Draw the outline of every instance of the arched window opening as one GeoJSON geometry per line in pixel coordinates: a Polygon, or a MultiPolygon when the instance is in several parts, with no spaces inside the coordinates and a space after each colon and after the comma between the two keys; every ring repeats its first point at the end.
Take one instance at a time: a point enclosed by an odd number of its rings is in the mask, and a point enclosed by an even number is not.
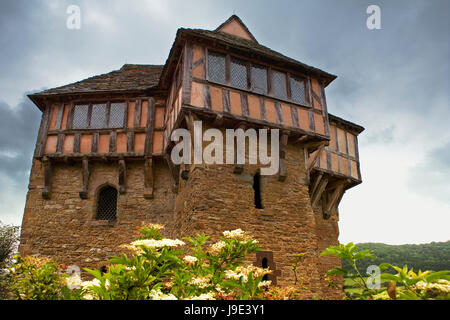
{"type": "Polygon", "coordinates": [[[254,202],[255,208],[259,209],[263,209],[261,194],[261,180],[260,173],[258,172],[254,175],[253,180],[254,200],[254,202]]]}
{"type": "Polygon", "coordinates": [[[98,197],[97,210],[96,220],[103,220],[114,221],[116,220],[117,202],[117,191],[114,187],[106,186],[100,190],[98,197]]]}

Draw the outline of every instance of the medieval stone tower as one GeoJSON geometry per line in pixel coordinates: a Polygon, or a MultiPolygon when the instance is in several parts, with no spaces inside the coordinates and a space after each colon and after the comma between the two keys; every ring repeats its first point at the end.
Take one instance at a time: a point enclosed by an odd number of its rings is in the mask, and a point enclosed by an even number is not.
{"type": "Polygon", "coordinates": [[[240,228],[252,233],[259,241],[263,251],[252,257],[252,262],[276,270],[270,277],[278,285],[293,285],[294,277],[291,267],[297,253],[306,253],[299,266],[306,285],[313,294],[332,297],[333,293],[324,280],[324,272],[340,262],[330,257],[318,258],[324,248],[338,243],[338,205],[345,191],[361,182],[357,139],[362,127],[327,113],[325,89],[335,76],[287,57],[260,44],[237,16],[232,16],[215,30],[179,29],[165,65],[124,65],[122,69],[28,96],[43,113],[34,156],[22,228],[20,252],[53,257],[62,263],[84,267],[99,267],[119,251],[119,246],[134,239],[138,227],[143,223],[164,223],[166,236],[179,237],[203,233],[217,237],[224,231],[240,228]],[[280,129],[279,174],[264,176],[259,174],[260,166],[255,164],[233,165],[175,165],[170,158],[172,147],[171,134],[175,128],[193,129],[194,120],[202,121],[204,128],[280,129]]]}

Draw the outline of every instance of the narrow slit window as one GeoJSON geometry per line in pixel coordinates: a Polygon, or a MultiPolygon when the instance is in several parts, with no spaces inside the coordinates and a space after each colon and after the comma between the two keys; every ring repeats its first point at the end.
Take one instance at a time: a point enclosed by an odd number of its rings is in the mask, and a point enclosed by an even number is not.
{"type": "Polygon", "coordinates": [[[254,175],[253,182],[254,198],[254,202],[255,208],[259,209],[263,209],[262,203],[261,192],[261,181],[260,174],[259,172],[254,175]]]}
{"type": "Polygon", "coordinates": [[[226,83],[226,60],[225,55],[210,52],[208,55],[208,77],[210,81],[219,83],[224,84],[226,83]]]}
{"type": "Polygon", "coordinates": [[[253,91],[260,94],[266,95],[268,91],[267,76],[267,70],[265,67],[256,65],[252,65],[251,72],[252,91],[253,91]]]}
{"type": "Polygon", "coordinates": [[[98,197],[97,212],[96,220],[116,221],[117,205],[117,191],[114,187],[106,186],[100,190],[98,197]]]}

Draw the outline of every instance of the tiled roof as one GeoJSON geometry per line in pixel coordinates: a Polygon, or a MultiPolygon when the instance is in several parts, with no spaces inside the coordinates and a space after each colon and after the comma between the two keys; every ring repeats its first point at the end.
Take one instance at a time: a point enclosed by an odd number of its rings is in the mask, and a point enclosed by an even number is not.
{"type": "Polygon", "coordinates": [[[142,65],[124,64],[120,70],[116,70],[108,73],[95,76],[70,84],[55,88],[50,89],[34,94],[42,96],[45,95],[68,94],[81,93],[108,92],[115,91],[138,90],[145,90],[157,86],[163,66],[161,65],[142,65]]]}

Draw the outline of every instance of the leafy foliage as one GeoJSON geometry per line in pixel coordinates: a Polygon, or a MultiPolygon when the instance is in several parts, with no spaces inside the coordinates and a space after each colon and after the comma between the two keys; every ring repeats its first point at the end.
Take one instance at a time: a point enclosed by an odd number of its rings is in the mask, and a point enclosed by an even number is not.
{"type": "Polygon", "coordinates": [[[320,256],[329,255],[334,255],[342,259],[346,265],[341,268],[335,268],[328,271],[326,275],[341,275],[352,281],[361,289],[353,292],[348,292],[348,299],[382,299],[417,300],[440,299],[450,299],[450,271],[447,270],[435,272],[429,270],[424,272],[420,271],[416,273],[405,265],[403,268],[387,263],[382,263],[377,266],[381,272],[392,268],[396,274],[386,273],[379,274],[380,282],[388,283],[387,288],[378,288],[375,286],[369,285],[369,281],[372,277],[363,276],[358,268],[357,263],[364,259],[374,260],[374,256],[370,250],[357,251],[358,247],[352,243],[346,245],[332,246],[322,252],[320,256]]]}
{"type": "MultiPolygon", "coordinates": [[[[373,259],[369,260],[363,260],[359,261],[360,270],[366,270],[369,265],[378,265],[384,262],[394,265],[406,265],[417,270],[431,270],[435,271],[450,270],[450,241],[446,242],[434,242],[427,244],[390,245],[379,243],[361,243],[357,245],[360,250],[370,250],[373,255],[373,259]]],[[[344,267],[349,268],[350,266],[344,260],[342,263],[344,267]]],[[[390,269],[386,271],[390,273],[395,273],[395,269],[390,269]]]]}

